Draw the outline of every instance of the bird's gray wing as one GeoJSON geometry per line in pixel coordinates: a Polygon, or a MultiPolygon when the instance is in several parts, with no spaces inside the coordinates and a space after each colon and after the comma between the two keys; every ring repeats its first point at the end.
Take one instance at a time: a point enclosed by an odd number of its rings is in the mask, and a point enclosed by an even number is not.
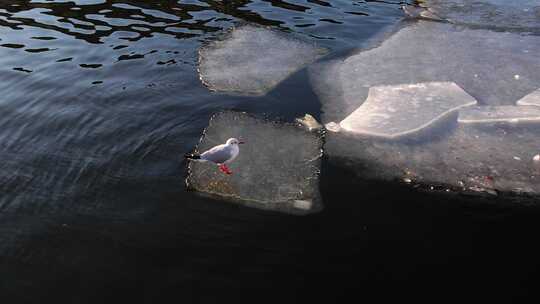
{"type": "Polygon", "coordinates": [[[226,145],[219,145],[201,154],[201,159],[202,159],[216,163],[223,163],[228,160],[231,156],[231,152],[229,148],[228,150],[226,145]]]}

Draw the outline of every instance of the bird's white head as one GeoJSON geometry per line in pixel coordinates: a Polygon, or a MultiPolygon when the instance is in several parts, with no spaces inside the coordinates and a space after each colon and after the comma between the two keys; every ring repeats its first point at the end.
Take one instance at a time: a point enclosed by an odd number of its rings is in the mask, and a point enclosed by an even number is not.
{"type": "Polygon", "coordinates": [[[244,141],[241,141],[235,138],[229,138],[226,143],[228,145],[233,145],[244,144],[244,141]]]}

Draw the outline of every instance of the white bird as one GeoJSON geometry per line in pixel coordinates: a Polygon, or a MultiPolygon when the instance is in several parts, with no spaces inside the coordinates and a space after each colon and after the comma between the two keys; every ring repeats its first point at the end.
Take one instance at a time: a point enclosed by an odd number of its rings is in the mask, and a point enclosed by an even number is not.
{"type": "Polygon", "coordinates": [[[226,174],[232,174],[232,171],[226,166],[231,162],[238,156],[239,152],[239,144],[244,144],[244,142],[239,140],[235,138],[229,138],[225,144],[221,144],[214,147],[200,154],[187,154],[185,158],[189,159],[203,161],[207,161],[212,162],[217,164],[220,170],[226,174]]]}

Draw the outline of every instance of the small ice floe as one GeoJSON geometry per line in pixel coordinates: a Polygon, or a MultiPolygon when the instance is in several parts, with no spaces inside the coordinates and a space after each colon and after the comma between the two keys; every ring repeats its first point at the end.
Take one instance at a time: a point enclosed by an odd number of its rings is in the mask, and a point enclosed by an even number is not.
{"type": "Polygon", "coordinates": [[[242,151],[235,160],[229,165],[234,174],[230,175],[223,174],[215,169],[214,162],[190,162],[188,176],[186,180],[188,188],[213,197],[257,208],[297,214],[305,214],[315,212],[322,208],[322,204],[319,189],[319,176],[323,143],[322,132],[310,132],[296,124],[279,123],[257,118],[244,113],[234,112],[222,112],[213,116],[198,146],[198,150],[204,151],[216,145],[225,141],[232,135],[249,140],[247,144],[242,146],[242,151]]]}
{"type": "Polygon", "coordinates": [[[540,108],[540,89],[538,89],[536,90],[517,101],[517,105],[524,105],[539,106],[540,108]]]}
{"type": "Polygon", "coordinates": [[[309,114],[305,114],[305,116],[304,117],[296,118],[296,121],[303,126],[309,131],[317,131],[322,129],[322,125],[312,116],[309,114]]]}
{"type": "Polygon", "coordinates": [[[450,82],[432,82],[424,83],[388,86],[379,86],[371,87],[366,101],[355,111],[340,122],[341,128],[350,132],[378,137],[393,138],[400,137],[423,131],[439,122],[449,118],[460,108],[476,104],[476,100],[454,83],[450,82]]]}
{"type": "Polygon", "coordinates": [[[234,29],[221,40],[214,41],[203,46],[199,52],[199,68],[200,78],[204,84],[212,90],[247,95],[264,95],[282,81],[309,63],[326,54],[327,50],[297,37],[266,28],[257,26],[245,25],[234,29]]]}
{"type": "Polygon", "coordinates": [[[540,154],[538,154],[533,157],[533,161],[536,163],[540,163],[540,154]]]}

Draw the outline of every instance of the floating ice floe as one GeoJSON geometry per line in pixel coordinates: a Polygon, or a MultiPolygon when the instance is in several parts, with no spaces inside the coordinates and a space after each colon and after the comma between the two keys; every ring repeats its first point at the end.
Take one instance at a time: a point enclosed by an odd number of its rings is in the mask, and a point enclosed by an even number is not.
{"type": "Polygon", "coordinates": [[[198,147],[198,151],[203,151],[211,147],[224,142],[231,137],[243,138],[247,142],[240,147],[240,154],[229,166],[233,173],[229,175],[221,173],[215,164],[191,161],[189,165],[189,174],[186,182],[189,188],[199,192],[253,207],[297,214],[305,214],[320,210],[322,206],[319,190],[319,174],[322,152],[322,134],[318,132],[310,132],[304,128],[294,124],[285,124],[261,120],[244,113],[232,112],[223,112],[213,116],[198,147]]]}
{"type": "Polygon", "coordinates": [[[234,29],[222,40],[214,41],[202,47],[199,53],[199,69],[201,81],[212,90],[248,95],[264,95],[282,81],[309,63],[326,54],[327,50],[316,46],[312,43],[304,41],[276,31],[261,27],[246,25],[234,29]]]}
{"type": "Polygon", "coordinates": [[[454,83],[448,82],[425,83],[390,86],[376,86],[370,88],[368,97],[364,103],[356,110],[340,122],[340,127],[344,130],[355,133],[390,138],[394,138],[421,132],[439,123],[456,116],[457,109],[476,104],[476,100],[465,92],[454,83]]]}
{"type": "Polygon", "coordinates": [[[448,20],[451,22],[465,24],[503,29],[520,30],[528,31],[533,30],[540,30],[540,2],[537,0],[477,0],[473,1],[469,0],[424,0],[421,5],[426,7],[430,13],[448,20]]]}

